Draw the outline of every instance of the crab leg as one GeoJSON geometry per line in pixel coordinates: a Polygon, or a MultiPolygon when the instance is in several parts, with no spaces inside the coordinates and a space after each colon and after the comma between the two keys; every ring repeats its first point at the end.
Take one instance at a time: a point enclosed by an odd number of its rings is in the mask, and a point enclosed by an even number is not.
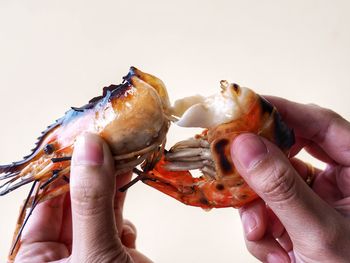
{"type": "MultiPolygon", "coordinates": [[[[173,146],[172,145],[171,151],[175,152],[176,151],[183,148],[210,148],[210,145],[208,141],[200,137],[201,138],[189,138],[189,139],[178,142],[173,146]]],[[[202,136],[201,134],[200,136],[202,136]]]]}
{"type": "Polygon", "coordinates": [[[198,161],[196,162],[170,162],[165,165],[168,170],[173,171],[178,171],[191,170],[200,169],[204,167],[204,165],[202,161],[198,161]]]}
{"type": "Polygon", "coordinates": [[[211,153],[209,148],[185,148],[175,151],[171,151],[167,153],[166,158],[169,160],[173,161],[181,159],[185,160],[188,158],[194,157],[198,157],[198,159],[203,160],[203,159],[210,160],[212,159],[211,153]]]}
{"type": "Polygon", "coordinates": [[[202,139],[192,138],[187,140],[179,142],[172,147],[169,152],[166,153],[165,158],[168,162],[165,166],[168,170],[173,171],[193,170],[198,169],[206,176],[210,176],[213,180],[216,176],[216,170],[215,166],[209,145],[208,141],[202,139]]]}
{"type": "Polygon", "coordinates": [[[205,177],[194,178],[189,171],[168,171],[168,162],[161,160],[153,170],[144,175],[141,179],[144,183],[172,197],[185,204],[193,206],[198,206],[206,209],[222,207],[239,207],[248,202],[256,198],[256,195],[243,180],[239,183],[234,179],[228,177],[220,178],[216,180],[205,177]]]}

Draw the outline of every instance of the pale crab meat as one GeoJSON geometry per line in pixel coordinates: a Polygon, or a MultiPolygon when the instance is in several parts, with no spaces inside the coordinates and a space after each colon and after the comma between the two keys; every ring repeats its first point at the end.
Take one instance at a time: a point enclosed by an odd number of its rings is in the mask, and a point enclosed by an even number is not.
{"type": "Polygon", "coordinates": [[[253,92],[249,89],[240,87],[236,84],[230,84],[224,80],[220,82],[221,88],[220,92],[207,97],[199,95],[192,96],[183,98],[179,100],[175,101],[172,111],[173,115],[179,118],[176,122],[177,125],[183,127],[195,127],[206,128],[208,129],[215,126],[232,121],[239,117],[248,110],[240,105],[247,105],[247,102],[250,98],[249,94],[253,92]]]}

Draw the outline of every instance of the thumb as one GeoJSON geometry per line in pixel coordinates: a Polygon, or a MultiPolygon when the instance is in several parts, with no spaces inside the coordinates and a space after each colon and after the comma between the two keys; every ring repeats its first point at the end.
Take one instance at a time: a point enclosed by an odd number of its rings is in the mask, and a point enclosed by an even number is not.
{"type": "Polygon", "coordinates": [[[72,159],[70,189],[72,212],[73,236],[72,258],[74,262],[89,262],[98,259],[114,259],[127,256],[118,237],[114,215],[113,203],[115,187],[114,162],[108,147],[99,136],[87,133],[78,139],[74,146],[74,151],[72,159]]]}
{"type": "Polygon", "coordinates": [[[247,133],[239,136],[234,140],[231,149],[231,154],[234,163],[238,171],[254,191],[263,199],[279,218],[294,241],[311,241],[307,238],[319,238],[329,232],[329,219],[337,216],[333,209],[331,208],[314,193],[303,181],[291,165],[283,153],[274,145],[270,142],[256,135],[247,133]],[[305,238],[305,233],[309,233],[308,237],[305,238]]]}

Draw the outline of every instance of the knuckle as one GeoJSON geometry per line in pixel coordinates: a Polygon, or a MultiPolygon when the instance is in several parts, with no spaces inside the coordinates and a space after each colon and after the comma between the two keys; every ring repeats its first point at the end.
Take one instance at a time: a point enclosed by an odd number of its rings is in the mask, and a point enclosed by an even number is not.
{"type": "Polygon", "coordinates": [[[82,175],[79,179],[79,182],[71,183],[70,188],[71,201],[74,208],[75,212],[84,215],[90,215],[98,213],[104,207],[112,201],[113,197],[112,192],[107,190],[97,182],[94,182],[97,180],[91,180],[82,175]]]}
{"type": "Polygon", "coordinates": [[[319,112],[319,114],[330,121],[335,120],[342,119],[342,118],[339,114],[332,110],[328,108],[325,108],[313,103],[311,103],[307,105],[311,108],[312,108],[313,111],[318,112],[319,112]]]}
{"type": "Polygon", "coordinates": [[[306,106],[310,107],[310,108],[318,110],[322,109],[322,107],[317,104],[313,103],[307,103],[306,106]]]}
{"type": "Polygon", "coordinates": [[[77,202],[82,204],[87,203],[99,201],[99,200],[104,199],[108,196],[107,195],[101,191],[98,191],[98,189],[94,189],[86,185],[84,186],[80,185],[78,186],[72,186],[71,189],[71,196],[73,200],[77,202]]]}
{"type": "Polygon", "coordinates": [[[327,108],[324,108],[320,107],[320,109],[323,115],[327,117],[331,120],[337,120],[341,119],[341,116],[339,114],[332,110],[327,108]]]}
{"type": "Polygon", "coordinates": [[[312,139],[319,142],[320,143],[324,142],[329,134],[331,133],[335,126],[336,127],[344,126],[344,122],[348,121],[344,120],[342,116],[330,109],[320,107],[319,106],[318,111],[319,116],[322,116],[322,122],[323,124],[318,131],[314,134],[312,139]]]}
{"type": "Polygon", "coordinates": [[[294,171],[287,166],[274,163],[269,165],[269,167],[265,177],[264,176],[263,181],[261,184],[262,193],[263,193],[267,200],[278,203],[285,202],[293,198],[296,192],[295,189],[295,178],[292,171],[294,171]]]}
{"type": "Polygon", "coordinates": [[[268,252],[267,250],[260,245],[259,246],[259,242],[257,242],[245,240],[247,251],[248,249],[249,253],[258,259],[262,261],[265,259],[268,252]]]}
{"type": "Polygon", "coordinates": [[[98,214],[103,212],[105,208],[107,203],[109,203],[108,197],[102,194],[94,194],[88,193],[88,192],[83,190],[83,191],[78,190],[75,195],[71,195],[71,200],[74,213],[78,214],[82,216],[89,216],[98,214]]]}
{"type": "Polygon", "coordinates": [[[342,116],[330,109],[325,108],[321,108],[321,114],[326,118],[328,125],[327,124],[325,130],[324,134],[325,133],[330,130],[333,126],[336,126],[343,122],[344,120],[342,116]]]}

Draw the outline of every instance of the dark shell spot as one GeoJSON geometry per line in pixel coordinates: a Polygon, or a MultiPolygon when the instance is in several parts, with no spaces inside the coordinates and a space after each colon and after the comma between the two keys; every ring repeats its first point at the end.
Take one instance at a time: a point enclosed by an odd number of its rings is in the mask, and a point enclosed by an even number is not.
{"type": "Polygon", "coordinates": [[[274,139],[276,144],[283,150],[289,149],[295,142],[295,138],[293,130],[289,129],[289,128],[283,121],[280,114],[275,110],[274,111],[274,107],[272,104],[262,97],[260,97],[260,103],[262,110],[263,113],[267,113],[271,115],[272,113],[274,121],[274,139]]]}
{"type": "Polygon", "coordinates": [[[45,154],[49,155],[53,153],[54,151],[54,146],[52,144],[48,144],[46,145],[45,145],[44,149],[43,149],[45,153],[45,154]]]}
{"type": "Polygon", "coordinates": [[[275,136],[275,142],[282,150],[286,150],[290,148],[295,142],[295,138],[294,131],[287,126],[283,121],[279,113],[276,111],[273,117],[274,117],[275,131],[274,138],[275,136]]]}
{"type": "Polygon", "coordinates": [[[209,205],[209,201],[204,197],[203,197],[199,199],[199,202],[203,204],[204,205],[209,205]]]}
{"type": "Polygon", "coordinates": [[[233,88],[236,93],[240,92],[239,91],[239,85],[235,83],[233,83],[233,88]]]}
{"type": "Polygon", "coordinates": [[[237,182],[236,182],[235,186],[240,186],[244,184],[244,182],[245,181],[241,180],[237,182]]]}
{"type": "Polygon", "coordinates": [[[246,194],[242,194],[238,197],[242,200],[244,200],[248,198],[248,195],[246,194]]]}
{"type": "Polygon", "coordinates": [[[225,146],[230,142],[226,139],[222,139],[218,141],[215,145],[215,150],[218,152],[223,151],[225,146]]]}
{"type": "Polygon", "coordinates": [[[65,182],[69,183],[70,181],[70,180],[67,176],[63,176],[63,178],[62,178],[65,182]]]}
{"type": "Polygon", "coordinates": [[[217,184],[216,187],[217,190],[221,191],[225,189],[225,186],[222,184],[217,184]]]}
{"type": "Polygon", "coordinates": [[[261,97],[260,98],[260,103],[262,110],[263,113],[267,112],[267,113],[271,114],[273,110],[273,107],[270,102],[268,102],[265,98],[261,97]]]}
{"type": "Polygon", "coordinates": [[[225,147],[229,144],[229,140],[225,139],[222,139],[217,142],[214,147],[215,152],[219,157],[219,165],[223,172],[227,174],[233,171],[233,168],[227,157],[225,153],[225,147]]]}

